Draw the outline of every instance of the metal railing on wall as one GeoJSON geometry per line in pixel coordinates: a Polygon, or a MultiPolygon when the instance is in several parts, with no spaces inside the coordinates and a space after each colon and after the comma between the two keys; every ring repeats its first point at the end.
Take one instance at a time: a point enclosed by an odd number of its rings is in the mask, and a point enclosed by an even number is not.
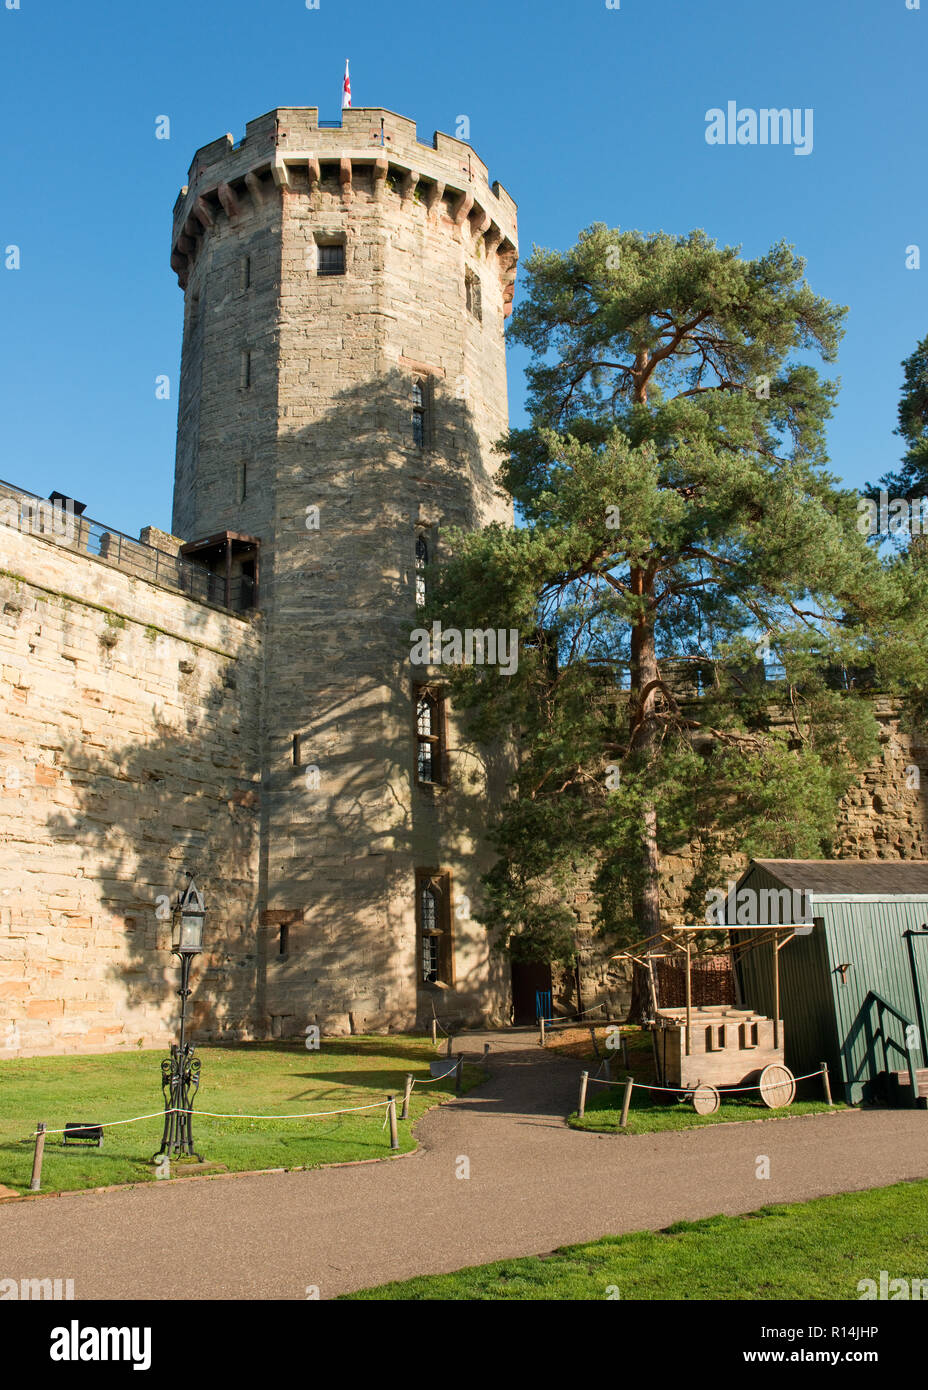
{"type": "Polygon", "coordinates": [[[0,523],[62,547],[92,556],[127,574],[180,592],[194,599],[237,612],[249,611],[254,605],[254,580],[244,575],[232,577],[227,604],[225,575],[216,574],[178,554],[160,550],[83,515],[77,515],[62,505],[0,480],[0,523]]]}

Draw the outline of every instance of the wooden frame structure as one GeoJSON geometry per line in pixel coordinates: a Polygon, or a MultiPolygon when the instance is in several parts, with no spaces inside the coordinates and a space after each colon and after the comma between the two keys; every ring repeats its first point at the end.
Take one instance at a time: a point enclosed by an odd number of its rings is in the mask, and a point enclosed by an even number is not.
{"type": "Polygon", "coordinates": [[[629,960],[647,972],[651,997],[651,1031],[655,1070],[662,1086],[678,1089],[692,1101],[699,1113],[710,1114],[721,1104],[719,1087],[752,1088],[756,1082],[761,1097],[768,1106],[790,1105],[795,1093],[795,1082],[784,1062],[783,1024],[780,1015],[780,952],[798,933],[811,931],[810,923],[781,924],[737,927],[749,936],[723,948],[734,958],[765,944],[772,944],[774,1014],[773,1019],[721,1001],[694,1007],[692,984],[693,961],[705,953],[699,949],[707,934],[728,934],[728,924],[675,924],[611,957],[629,960]],[[655,977],[655,961],[683,958],[686,1000],[683,1007],[661,1007],[655,977]]]}
{"type": "MultiPolygon", "coordinates": [[[[682,952],[685,964],[687,1050],[689,1050],[689,1033],[692,1023],[692,975],[693,947],[698,941],[699,933],[729,934],[730,924],[674,924],[614,955],[610,959],[628,959],[647,971],[653,1008],[657,1010],[657,998],[654,980],[653,962],[660,958],[670,958],[682,952]],[[653,948],[663,944],[667,949],[661,951],[653,948]]],[[[810,923],[737,926],[738,932],[758,933],[748,941],[723,948],[734,957],[772,942],[774,1010],[774,1022],[777,1046],[781,1045],[779,957],[781,950],[798,934],[806,934],[812,928],[810,923]]]]}

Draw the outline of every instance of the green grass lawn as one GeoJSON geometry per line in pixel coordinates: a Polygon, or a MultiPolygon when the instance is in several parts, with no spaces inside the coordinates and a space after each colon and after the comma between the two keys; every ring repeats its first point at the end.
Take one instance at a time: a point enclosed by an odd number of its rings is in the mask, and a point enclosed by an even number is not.
{"type": "MultiPolygon", "coordinates": [[[[571,1128],[622,1134],[639,1134],[686,1129],[725,1122],[763,1120],[802,1115],[828,1113],[829,1109],[825,1102],[816,1100],[795,1101],[787,1108],[771,1109],[756,1099],[741,1099],[722,1102],[716,1112],[710,1115],[698,1115],[689,1103],[679,1103],[669,1096],[669,1105],[646,1092],[634,1090],[626,1129],[621,1129],[620,1124],[624,1086],[620,1084],[612,1087],[596,1087],[598,1094],[588,1098],[583,1119],[575,1112],[568,1117],[571,1128]]],[[[848,1107],[836,1102],[831,1113],[848,1107]]]]}
{"type": "MultiPolygon", "coordinates": [[[[241,1114],[285,1114],[336,1109],[378,1100],[395,1091],[399,1116],[406,1072],[428,1080],[430,1062],[436,1055],[428,1039],[404,1036],[323,1039],[320,1051],[307,1051],[301,1042],[240,1044],[197,1048],[202,1062],[201,1086],[194,1103],[193,1134],[202,1157],[232,1170],[313,1167],[336,1162],[385,1158],[391,1153],[384,1109],[320,1119],[278,1122],[198,1117],[197,1110],[241,1114]]],[[[150,1114],[163,1105],[159,1071],[163,1050],[130,1053],[38,1058],[0,1062],[0,1184],[21,1193],[29,1190],[36,1121],[44,1120],[52,1130],[72,1121],[100,1122],[150,1114]]],[[[105,1130],[103,1147],[63,1145],[60,1134],[46,1140],[41,1190],[61,1191],[156,1179],[150,1160],[159,1147],[164,1120],[153,1119],[105,1130]]],[[[409,1122],[399,1122],[400,1153],[415,1149],[410,1123],[454,1089],[454,1078],[414,1088],[409,1122]]],[[[465,1091],[482,1079],[482,1068],[464,1065],[465,1091]]],[[[182,1176],[185,1163],[173,1162],[171,1175],[182,1176]]]]}
{"type": "MultiPolygon", "coordinates": [[[[601,1057],[597,1059],[588,1031],[576,1029],[562,1035],[563,1041],[553,1032],[549,1050],[577,1059],[579,1069],[588,1068],[591,1077],[583,1119],[575,1111],[568,1118],[570,1127],[599,1132],[637,1134],[686,1129],[725,1122],[761,1120],[782,1117],[833,1112],[850,1108],[838,1100],[830,1108],[822,1097],[821,1082],[817,1079],[799,1082],[797,1090],[798,1099],[784,1109],[771,1110],[754,1094],[725,1098],[716,1113],[706,1116],[699,1116],[688,1102],[678,1103],[673,1096],[638,1089],[634,1090],[626,1129],[620,1127],[625,1074],[620,1050],[606,1050],[606,1029],[596,1028],[597,1042],[601,1057]],[[592,1079],[600,1067],[602,1057],[610,1057],[613,1077],[619,1079],[608,1087],[592,1079]]],[[[629,1068],[635,1081],[644,1085],[656,1084],[651,1042],[647,1030],[624,1025],[621,1031],[626,1040],[629,1068]]]]}
{"type": "Polygon", "coordinates": [[[661,1232],[633,1233],[563,1248],[547,1256],[496,1262],[443,1275],[417,1278],[342,1296],[347,1299],[408,1300],[696,1300],[859,1299],[858,1280],[879,1278],[882,1269],[892,1278],[928,1278],[928,1180],[813,1200],[807,1203],[765,1207],[744,1217],[717,1216],[703,1221],[678,1223],[661,1232]]]}

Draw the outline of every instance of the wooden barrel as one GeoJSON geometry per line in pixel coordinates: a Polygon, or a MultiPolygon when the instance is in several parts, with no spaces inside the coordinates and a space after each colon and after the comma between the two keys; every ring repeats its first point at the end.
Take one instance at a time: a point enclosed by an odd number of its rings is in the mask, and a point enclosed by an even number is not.
{"type": "Polygon", "coordinates": [[[770,1064],[761,1071],[756,1080],[761,1099],[768,1108],[784,1108],[789,1106],[795,1098],[796,1090],[795,1080],[790,1069],[781,1064],[770,1064]]]}
{"type": "Polygon", "coordinates": [[[694,1090],[691,1098],[693,1106],[697,1114],[708,1115],[716,1112],[720,1106],[720,1096],[718,1090],[709,1084],[700,1084],[694,1090]]]}

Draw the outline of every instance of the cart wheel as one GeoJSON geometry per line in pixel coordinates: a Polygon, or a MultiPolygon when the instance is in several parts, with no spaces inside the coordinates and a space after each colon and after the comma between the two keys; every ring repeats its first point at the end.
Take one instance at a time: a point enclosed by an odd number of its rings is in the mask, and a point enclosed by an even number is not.
{"type": "Polygon", "coordinates": [[[759,1073],[758,1086],[761,1098],[768,1108],[784,1108],[789,1106],[795,1098],[796,1086],[794,1077],[790,1069],[780,1064],[772,1064],[767,1066],[759,1073]]]}
{"type": "Polygon", "coordinates": [[[694,1089],[691,1097],[693,1106],[697,1114],[706,1115],[715,1113],[720,1108],[720,1096],[718,1090],[709,1084],[701,1084],[694,1089]]]}

